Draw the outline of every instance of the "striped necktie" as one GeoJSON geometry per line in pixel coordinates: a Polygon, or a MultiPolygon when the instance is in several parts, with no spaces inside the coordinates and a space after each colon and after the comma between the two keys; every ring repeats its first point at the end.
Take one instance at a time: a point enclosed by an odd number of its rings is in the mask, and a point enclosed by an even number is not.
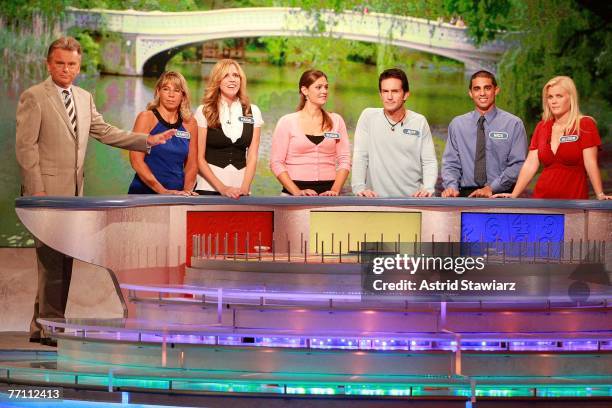
{"type": "Polygon", "coordinates": [[[64,90],[62,91],[64,98],[64,102],[68,117],[74,131],[77,135],[77,126],[76,113],[74,105],[72,96],[68,90],[64,90]]]}

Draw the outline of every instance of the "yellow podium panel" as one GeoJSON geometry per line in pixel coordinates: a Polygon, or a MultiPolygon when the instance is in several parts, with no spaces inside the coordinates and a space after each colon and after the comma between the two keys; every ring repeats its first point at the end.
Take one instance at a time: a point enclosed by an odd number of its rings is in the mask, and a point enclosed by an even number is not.
{"type": "Polygon", "coordinates": [[[358,242],[366,241],[371,242],[411,242],[420,240],[421,226],[421,212],[361,212],[339,211],[310,211],[310,222],[309,251],[320,253],[323,245],[325,253],[332,252],[339,252],[342,245],[342,252],[354,251],[358,250],[358,242]]]}

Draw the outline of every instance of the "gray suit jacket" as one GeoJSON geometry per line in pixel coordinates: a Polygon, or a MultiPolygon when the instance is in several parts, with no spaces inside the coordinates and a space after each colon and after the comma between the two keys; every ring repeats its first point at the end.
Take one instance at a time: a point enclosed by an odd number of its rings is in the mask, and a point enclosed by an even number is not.
{"type": "Polygon", "coordinates": [[[104,122],[103,116],[97,112],[91,93],[72,84],[72,89],[77,118],[77,135],[70,124],[68,116],[62,100],[50,76],[45,81],[26,90],[21,96],[17,110],[16,145],[16,157],[21,170],[23,195],[31,195],[38,192],[45,192],[49,195],[64,196],[82,195],[83,187],[83,168],[89,135],[106,144],[137,151],[147,151],[146,140],[148,135],[121,130],[104,122]]]}

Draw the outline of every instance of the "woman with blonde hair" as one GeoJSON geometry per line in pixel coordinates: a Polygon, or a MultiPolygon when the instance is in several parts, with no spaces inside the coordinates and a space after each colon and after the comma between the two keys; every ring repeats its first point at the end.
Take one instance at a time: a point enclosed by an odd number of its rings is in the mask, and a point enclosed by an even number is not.
{"type": "Polygon", "coordinates": [[[129,194],[163,194],[192,195],[197,171],[196,157],[197,153],[197,130],[196,123],[191,114],[188,87],[185,79],[179,72],[167,71],[162,74],[156,83],[154,100],[147,105],[147,110],[140,112],[136,119],[133,130],[135,132],[156,134],[169,129],[177,129],[177,133],[164,144],[152,147],[149,154],[131,151],[129,155],[131,164],[136,173],[128,191],[129,194]]]}
{"type": "Polygon", "coordinates": [[[244,195],[249,195],[251,185],[256,169],[261,128],[263,121],[261,113],[257,106],[250,103],[247,91],[247,80],[243,70],[237,62],[231,59],[224,59],[217,62],[211,71],[202,104],[197,109],[195,115],[198,125],[198,164],[199,174],[197,180],[196,192],[203,195],[221,195],[236,199],[244,195]]]}
{"type": "Polygon", "coordinates": [[[270,165],[272,171],[283,186],[283,194],[299,196],[336,196],[340,193],[351,167],[349,141],[345,123],[341,116],[335,113],[329,113],[323,109],[328,97],[328,82],[325,74],[317,70],[308,70],[302,74],[298,86],[300,101],[296,112],[285,115],[278,122],[272,138],[270,165]]]}
{"type": "Polygon", "coordinates": [[[573,80],[566,76],[556,76],[546,83],[542,92],[543,115],[534,132],[529,148],[529,152],[512,193],[508,194],[497,194],[492,197],[518,197],[533,178],[542,162],[544,167],[535,187],[532,198],[571,199],[588,199],[587,176],[591,182],[596,198],[600,200],[612,198],[604,193],[598,164],[597,155],[601,140],[594,118],[581,114],[578,103],[578,94],[573,80]]]}

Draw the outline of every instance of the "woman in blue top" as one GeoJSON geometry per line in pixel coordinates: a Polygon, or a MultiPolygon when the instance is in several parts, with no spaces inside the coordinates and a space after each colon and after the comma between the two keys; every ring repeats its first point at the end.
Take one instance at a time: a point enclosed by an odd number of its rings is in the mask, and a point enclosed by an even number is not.
{"type": "Polygon", "coordinates": [[[133,130],[137,132],[146,132],[155,134],[170,129],[177,129],[176,135],[165,143],[151,148],[150,154],[130,151],[130,162],[136,173],[128,191],[129,194],[161,194],[194,195],[193,191],[197,172],[197,127],[195,119],[191,115],[188,89],[185,78],[178,72],[168,71],[161,75],[155,87],[155,99],[147,105],[147,110],[139,113],[136,119],[133,130]]]}

